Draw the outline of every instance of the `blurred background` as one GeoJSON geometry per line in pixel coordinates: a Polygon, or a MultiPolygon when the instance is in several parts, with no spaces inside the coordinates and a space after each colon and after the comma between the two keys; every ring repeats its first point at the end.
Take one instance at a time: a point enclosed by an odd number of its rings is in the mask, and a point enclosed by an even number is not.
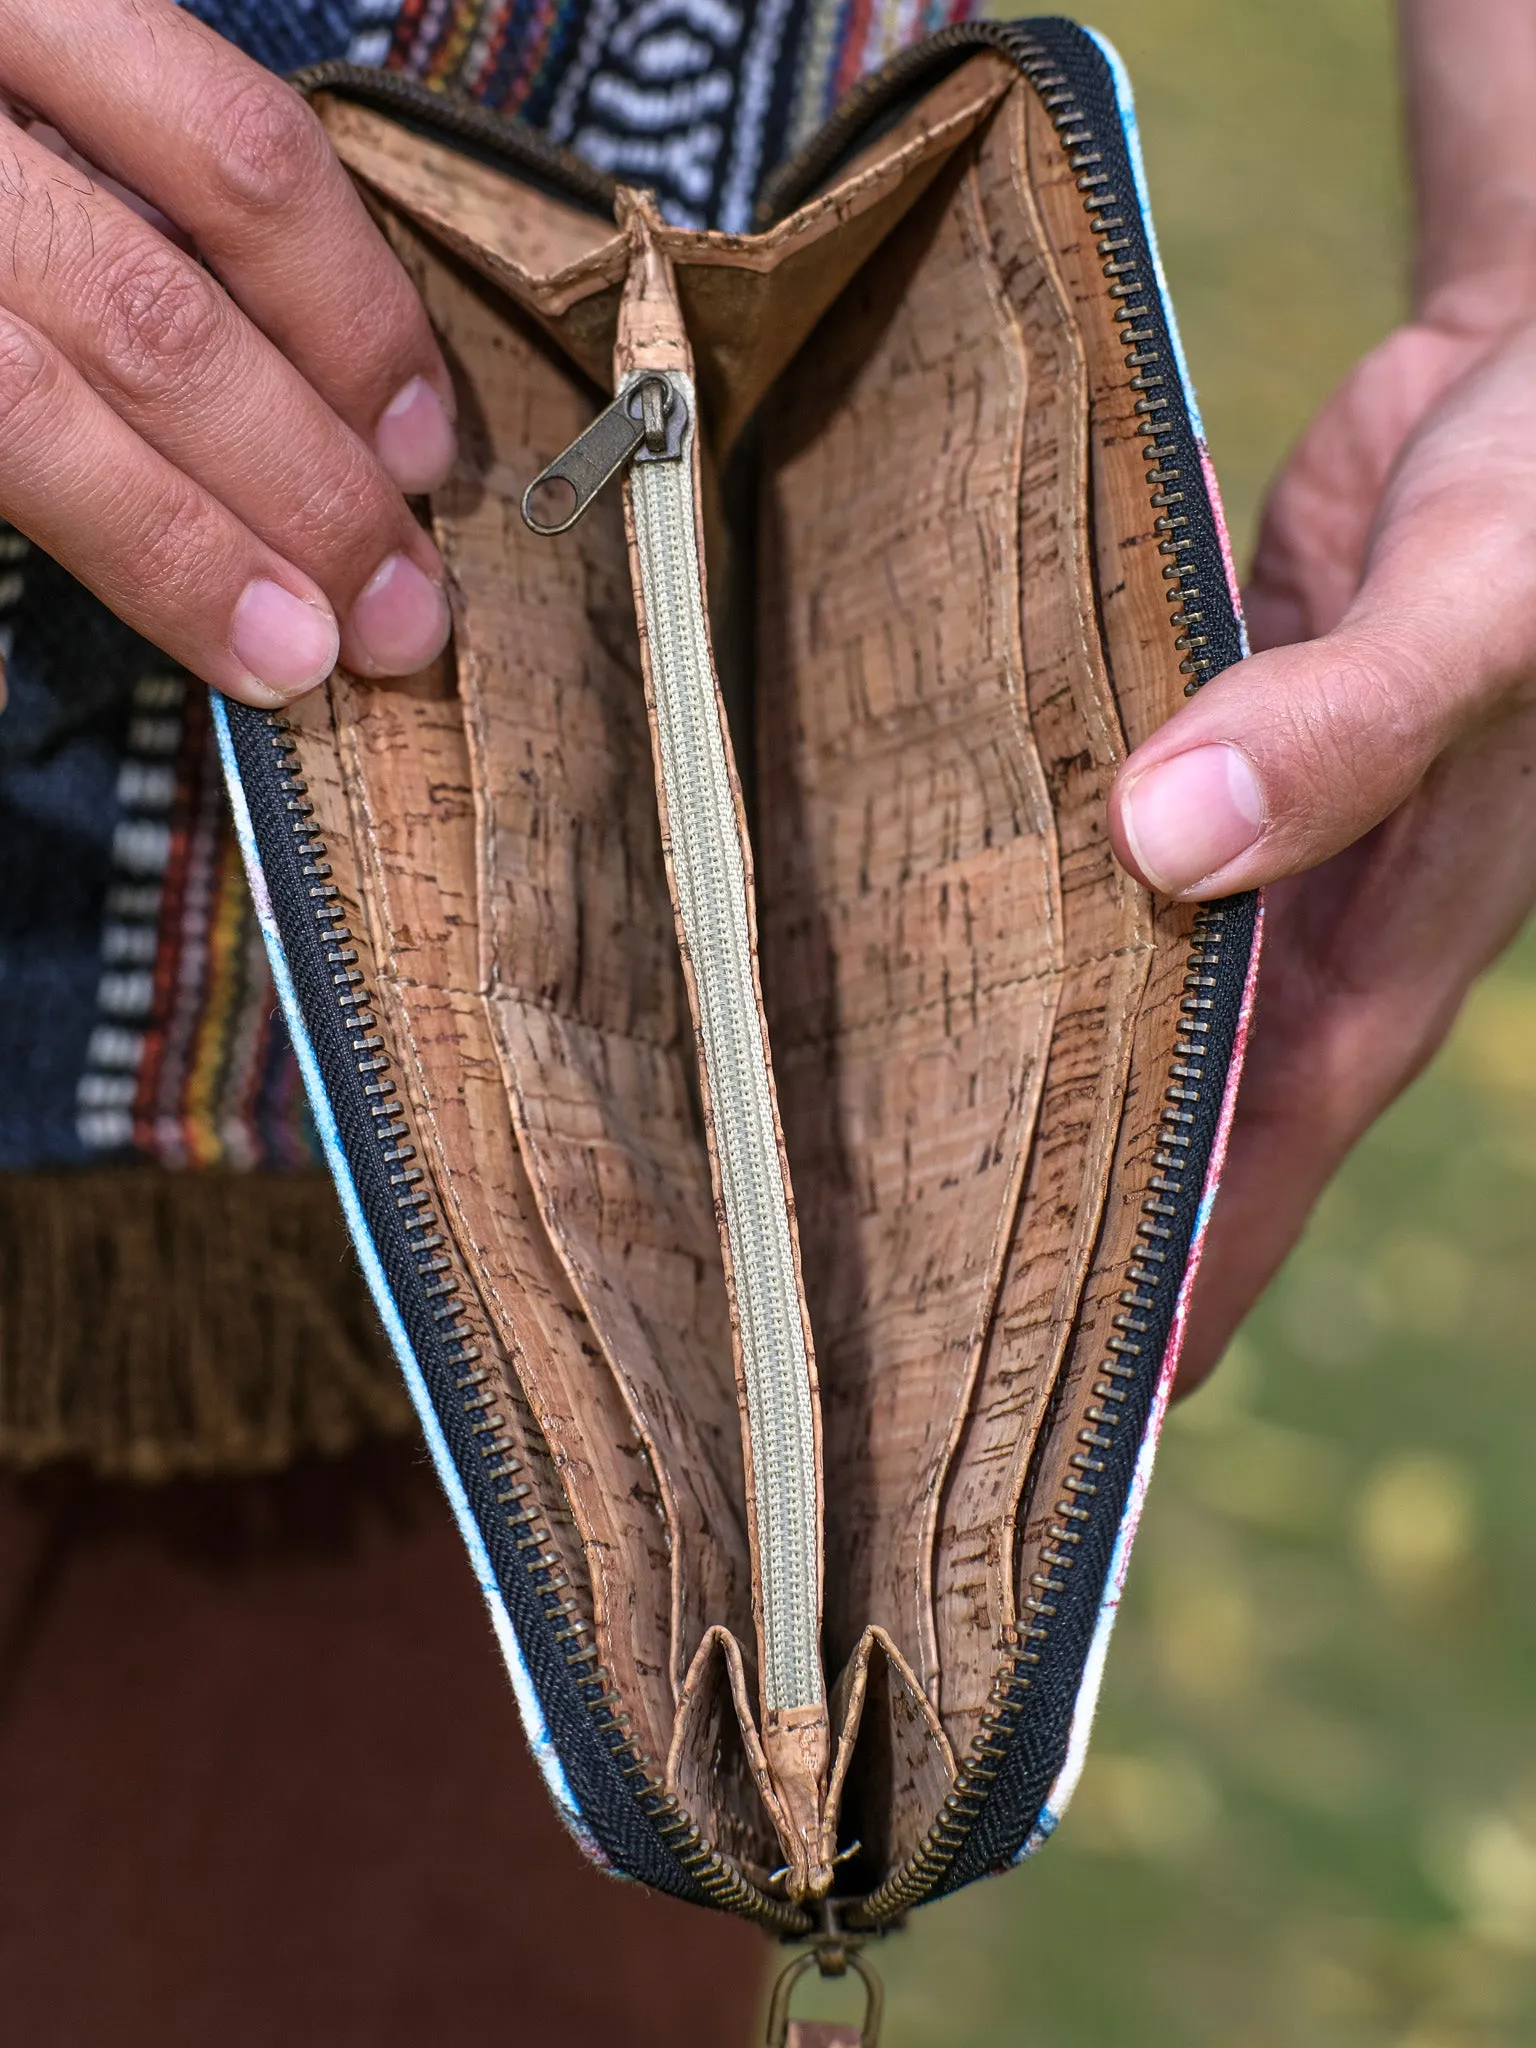
{"type": "MultiPolygon", "coordinates": [[[[1536,1501],[1529,1477],[1536,1416],[1531,1339],[1536,1303],[1536,948],[1527,937],[1476,993],[1448,1050],[1356,1156],[1215,1381],[1173,1416],[1132,1573],[1093,1750],[1080,1793],[1056,1841],[1031,1866],[920,1914],[880,1958],[893,1992],[887,2048],[1511,2048],[1536,2040],[1536,1501]]],[[[1135,82],[1162,249],[1239,547],[1246,560],[1265,483],[1317,402],[1405,308],[1406,213],[1389,0],[1085,0],[1085,17],[1118,43],[1135,82]]]]}

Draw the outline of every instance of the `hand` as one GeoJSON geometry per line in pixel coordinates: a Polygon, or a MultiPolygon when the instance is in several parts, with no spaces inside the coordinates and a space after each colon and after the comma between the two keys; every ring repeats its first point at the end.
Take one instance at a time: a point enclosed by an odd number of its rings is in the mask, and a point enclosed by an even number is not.
{"type": "Polygon", "coordinates": [[[1265,945],[1256,1017],[1224,1181],[1197,1285],[1179,1387],[1197,1385],[1297,1237],[1315,1200],[1345,1155],[1441,1044],[1471,983],[1521,927],[1536,889],[1536,322],[1490,332],[1449,315],[1402,328],[1362,362],[1310,428],[1276,486],[1263,521],[1247,605],[1257,654],[1214,681],[1124,764],[1111,799],[1111,832],[1121,861],[1156,890],[1190,901],[1268,885],[1265,945]]]}
{"type": "Polygon", "coordinates": [[[401,495],[438,484],[453,462],[452,386],[419,302],[300,97],[167,0],[0,0],[0,133],[0,515],[41,545],[130,624],[208,682],[253,705],[276,706],[320,682],[339,656],[361,676],[412,672],[440,652],[449,630],[440,559],[401,495]]]}

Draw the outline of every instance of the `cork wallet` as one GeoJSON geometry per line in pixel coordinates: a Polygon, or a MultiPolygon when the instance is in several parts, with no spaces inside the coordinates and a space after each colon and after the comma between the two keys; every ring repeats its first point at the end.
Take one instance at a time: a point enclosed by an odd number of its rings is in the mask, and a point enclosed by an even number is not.
{"type": "Polygon", "coordinates": [[[430,673],[361,685],[343,673],[284,716],[219,707],[229,784],[282,999],[355,1242],[490,1610],[532,1745],[568,1822],[594,1857],[649,1886],[796,1934],[835,1923],[850,1939],[1029,1851],[1052,1832],[1076,1776],[1218,1168],[1250,997],[1258,917],[1251,897],[1201,909],[1154,900],[1111,857],[1105,797],[1123,756],[1242,648],[1220,516],[1160,276],[1124,78],[1099,40],[1054,18],[947,30],[879,74],[773,182],[753,235],[691,232],[518,126],[388,77],[331,66],[305,79],[338,150],[421,291],[459,385],[463,457],[429,512],[452,581],[454,644],[430,673]]]}

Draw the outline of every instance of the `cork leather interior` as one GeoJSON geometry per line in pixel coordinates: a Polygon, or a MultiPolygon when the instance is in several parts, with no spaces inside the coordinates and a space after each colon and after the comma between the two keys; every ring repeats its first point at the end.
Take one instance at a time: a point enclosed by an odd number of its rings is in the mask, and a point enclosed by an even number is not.
{"type": "Polygon", "coordinates": [[[804,1894],[878,1883],[930,1829],[1061,1537],[1051,1509],[1085,1423],[1148,1186],[1192,926],[1188,910],[1156,904],[1111,858],[1103,804],[1118,762],[1177,706],[1182,688],[1127,356],[1057,131],[1015,68],[991,54],[964,63],[799,212],[755,239],[674,230],[627,197],[614,226],[350,103],[324,107],[333,137],[422,291],[458,383],[463,457],[430,512],[453,584],[455,643],[434,672],[396,683],[334,682],[293,714],[302,769],[448,1241],[491,1373],[482,1387],[486,1437],[512,1446],[634,1740],[714,1845],[759,1886],[804,1894]],[[535,537],[517,509],[527,483],[588,424],[625,366],[688,360],[700,402],[702,531],[755,869],[761,981],[821,1404],[826,1763],[810,1806],[797,1796],[759,1704],[754,1552],[732,1334],[687,986],[674,929],[622,502],[616,487],[557,539],[535,537]]]}

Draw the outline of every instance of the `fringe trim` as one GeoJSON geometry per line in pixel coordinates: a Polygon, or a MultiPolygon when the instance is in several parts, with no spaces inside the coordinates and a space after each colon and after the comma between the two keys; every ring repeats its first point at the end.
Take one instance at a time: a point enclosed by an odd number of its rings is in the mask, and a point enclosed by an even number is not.
{"type": "Polygon", "coordinates": [[[330,1179],[322,1173],[185,1173],[124,1169],[0,1175],[0,1464],[23,1470],[63,1460],[82,1461],[99,1476],[145,1481],[279,1471],[306,1454],[340,1455],[367,1439],[411,1434],[413,1414],[349,1245],[330,1179]]]}

